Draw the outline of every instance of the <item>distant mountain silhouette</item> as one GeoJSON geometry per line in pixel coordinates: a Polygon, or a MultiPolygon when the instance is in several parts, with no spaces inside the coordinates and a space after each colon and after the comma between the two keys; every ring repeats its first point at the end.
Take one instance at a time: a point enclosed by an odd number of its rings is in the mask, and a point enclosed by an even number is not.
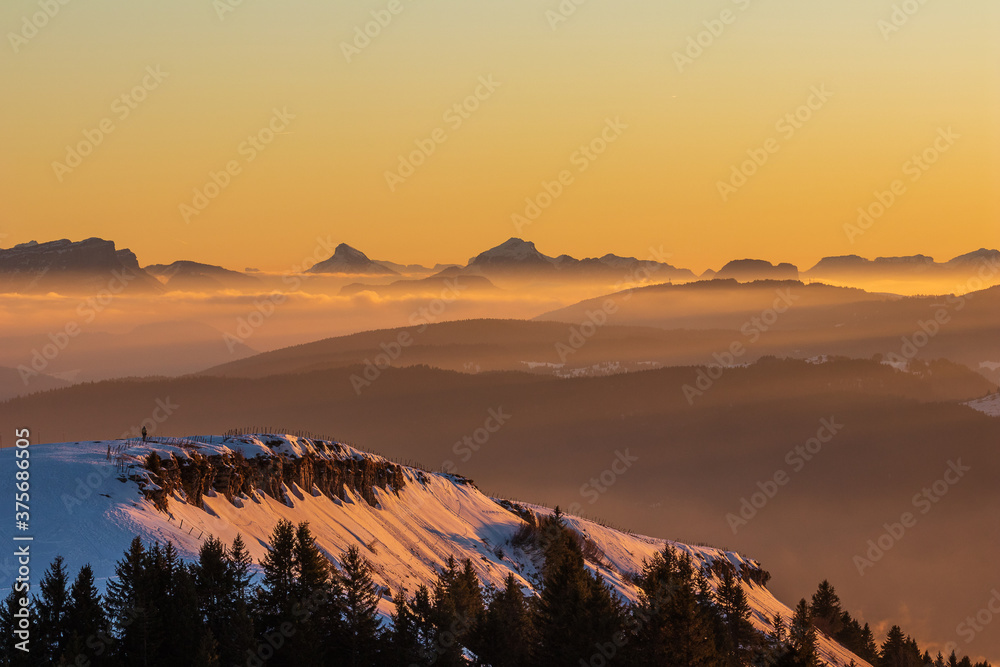
{"type": "Polygon", "coordinates": [[[370,259],[362,252],[342,242],[336,248],[333,256],[326,260],[318,263],[308,270],[309,273],[331,273],[385,275],[398,275],[398,272],[370,259]]]}
{"type": "Polygon", "coordinates": [[[536,275],[547,276],[558,275],[575,278],[584,278],[592,276],[619,276],[627,280],[630,275],[645,269],[657,280],[689,280],[696,276],[688,269],[679,269],[664,262],[619,256],[609,253],[597,258],[578,259],[566,254],[555,257],[548,256],[538,251],[534,243],[517,238],[511,238],[500,245],[483,252],[469,260],[468,268],[479,271],[487,275],[536,275]]]}
{"type": "Polygon", "coordinates": [[[729,262],[712,278],[717,279],[733,279],[743,283],[756,280],[797,280],[799,276],[797,267],[788,263],[774,265],[764,260],[752,259],[743,259],[729,262]]]}
{"type": "Polygon", "coordinates": [[[96,238],[89,238],[78,242],[65,239],[43,243],[33,241],[15,246],[9,249],[0,249],[0,292],[33,293],[59,292],[64,293],[95,293],[107,289],[113,293],[127,292],[162,292],[163,288],[157,280],[141,269],[135,255],[128,249],[117,250],[114,242],[96,238]]]}
{"type": "Polygon", "coordinates": [[[164,279],[166,287],[173,290],[195,290],[232,288],[237,289],[258,287],[261,283],[259,278],[242,272],[234,271],[217,266],[190,261],[180,260],[167,265],[158,264],[145,267],[146,271],[150,274],[164,279]]]}
{"type": "Polygon", "coordinates": [[[925,255],[878,257],[872,260],[856,255],[825,257],[803,275],[817,279],[874,278],[888,279],[925,278],[968,278],[978,275],[981,269],[985,268],[995,273],[1000,273],[1000,251],[982,248],[976,251],[964,254],[942,263],[935,261],[933,257],[925,255]]]}

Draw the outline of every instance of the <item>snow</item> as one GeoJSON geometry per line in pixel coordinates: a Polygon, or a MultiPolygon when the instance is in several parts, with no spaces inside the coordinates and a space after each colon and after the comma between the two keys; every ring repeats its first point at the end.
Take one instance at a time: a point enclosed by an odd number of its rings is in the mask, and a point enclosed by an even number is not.
{"type": "Polygon", "coordinates": [[[987,415],[994,417],[1000,417],[1000,394],[993,394],[988,396],[964,403],[968,406],[987,415]]]}
{"type": "MultiPolygon", "coordinates": [[[[229,544],[240,533],[256,562],[265,557],[267,540],[279,520],[308,521],[320,547],[334,562],[349,546],[357,546],[374,567],[374,580],[385,590],[379,610],[387,616],[391,610],[390,592],[402,586],[412,593],[421,583],[430,586],[447,558],[469,559],[485,584],[500,586],[511,571],[526,590],[534,590],[539,579],[538,555],[511,546],[509,540],[524,521],[461,477],[402,467],[406,486],[398,493],[374,488],[375,506],[349,491],[343,499],[330,499],[314,488],[284,487],[284,503],[259,492],[230,501],[216,493],[205,494],[202,509],[188,503],[178,491],[171,496],[168,512],[161,512],[140,493],[140,482],[151,485],[139,461],[154,450],[161,457],[189,458],[194,451],[207,456],[240,452],[246,457],[269,456],[385,459],[343,444],[270,434],[231,437],[206,436],[150,442],[111,440],[31,446],[31,529],[32,579],[35,583],[55,556],[63,555],[72,574],[89,561],[102,589],[132,538],[138,534],[146,543],[172,541],[184,559],[194,559],[203,541],[212,534],[229,544]]],[[[582,518],[566,516],[567,524],[594,542],[604,555],[599,566],[589,562],[624,599],[636,601],[638,592],[625,577],[667,544],[690,554],[698,565],[724,558],[737,567],[760,565],[737,553],[626,533],[582,518]]],[[[789,622],[794,612],[757,584],[744,584],[753,612],[752,623],[764,632],[771,629],[770,619],[778,612],[789,622]]],[[[867,664],[821,635],[820,654],[827,665],[867,664]]],[[[17,566],[10,549],[0,557],[0,581],[9,586],[17,566]]],[[[13,472],[15,448],[0,449],[1,469],[13,472]]],[[[8,472],[0,480],[0,493],[8,498],[13,494],[14,475],[8,472]]],[[[549,508],[521,504],[541,516],[553,513],[549,508]]]]}

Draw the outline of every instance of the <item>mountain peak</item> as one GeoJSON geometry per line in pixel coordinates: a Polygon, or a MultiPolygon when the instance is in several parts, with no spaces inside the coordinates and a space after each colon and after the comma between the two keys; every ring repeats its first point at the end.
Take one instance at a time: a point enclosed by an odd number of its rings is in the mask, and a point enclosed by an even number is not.
{"type": "Polygon", "coordinates": [[[547,267],[551,268],[554,262],[552,258],[545,256],[537,250],[534,243],[516,237],[512,237],[503,243],[476,256],[469,261],[469,265],[489,268],[512,267],[531,267],[536,268],[547,267]]]}
{"type": "Polygon", "coordinates": [[[398,275],[397,272],[377,262],[372,261],[365,253],[345,243],[340,243],[336,247],[333,255],[328,259],[313,266],[308,272],[315,273],[375,274],[388,275],[398,275]]]}

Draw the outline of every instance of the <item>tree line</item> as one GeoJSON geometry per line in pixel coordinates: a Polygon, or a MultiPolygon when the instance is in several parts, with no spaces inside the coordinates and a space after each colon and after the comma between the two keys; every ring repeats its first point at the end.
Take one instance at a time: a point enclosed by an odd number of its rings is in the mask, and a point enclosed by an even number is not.
{"type": "Polygon", "coordinates": [[[0,607],[0,664],[7,666],[63,665],[104,667],[133,666],[249,667],[376,666],[608,667],[616,665],[647,667],[817,667],[817,636],[823,632],[878,667],[973,667],[968,658],[934,661],[895,626],[879,648],[871,630],[844,611],[832,586],[823,581],[809,605],[803,598],[790,619],[775,616],[771,633],[759,633],[750,622],[751,609],[736,567],[724,567],[716,591],[690,556],[666,546],[628,578],[640,590],[636,603],[626,605],[599,574],[587,566],[587,541],[567,526],[557,508],[555,515],[528,522],[517,538],[543,556],[537,595],[523,587],[511,572],[501,586],[482,586],[471,561],[448,560],[431,587],[421,585],[411,593],[402,587],[392,595],[390,623],[383,623],[379,608],[384,591],[374,582],[372,564],[353,546],[333,565],[319,548],[308,524],[277,523],[257,583],[253,583],[253,562],[241,536],[227,546],[214,536],[204,541],[196,561],[184,564],[171,543],[145,546],[137,536],[116,566],[116,576],[100,595],[90,565],[84,565],[71,583],[62,557],[56,558],[40,581],[38,595],[22,601],[30,610],[30,653],[15,647],[23,594],[13,590],[0,607]]]}

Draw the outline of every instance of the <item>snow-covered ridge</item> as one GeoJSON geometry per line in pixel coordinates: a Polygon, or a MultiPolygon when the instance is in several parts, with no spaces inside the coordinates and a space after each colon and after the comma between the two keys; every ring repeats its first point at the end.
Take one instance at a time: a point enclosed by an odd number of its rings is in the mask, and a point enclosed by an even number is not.
{"type": "Polygon", "coordinates": [[[964,404],[987,415],[995,417],[1000,417],[1000,394],[993,394],[988,396],[970,401],[964,404]]]}
{"type": "MultiPolygon", "coordinates": [[[[195,437],[151,443],[118,440],[31,446],[31,548],[35,582],[55,555],[63,555],[72,571],[89,561],[103,586],[135,534],[145,541],[173,542],[184,559],[194,559],[203,541],[212,534],[228,543],[241,533],[256,561],[264,557],[267,541],[279,519],[309,522],[321,549],[334,561],[350,546],[358,546],[373,565],[376,582],[387,589],[381,610],[390,612],[389,591],[431,584],[446,558],[470,559],[482,581],[498,586],[511,571],[526,589],[534,590],[539,579],[539,554],[513,545],[510,540],[525,522],[517,513],[551,514],[551,508],[515,504],[486,497],[467,479],[405,466],[343,444],[282,435],[232,436],[195,437]],[[209,459],[217,464],[242,459],[259,469],[332,470],[396,470],[400,483],[359,489],[350,484],[305,487],[293,482],[276,489],[256,489],[226,497],[210,484],[195,503],[182,488],[171,488],[165,510],[151,498],[177,467],[195,484],[209,459]],[[158,475],[142,466],[154,450],[165,465],[158,475]]],[[[638,595],[628,576],[667,544],[690,554],[698,567],[727,562],[745,575],[744,582],[756,627],[767,632],[775,612],[790,620],[793,612],[759,583],[766,580],[759,563],[734,552],[626,533],[585,519],[567,516],[567,524],[595,545],[598,556],[589,562],[624,599],[635,600],[638,595]]],[[[828,665],[868,664],[821,635],[820,654],[828,665]]],[[[17,565],[7,552],[0,557],[0,586],[9,585],[17,565]]],[[[0,450],[3,469],[13,470],[14,448],[0,450]]],[[[13,475],[0,479],[0,494],[12,494],[13,475]]],[[[244,488],[217,479],[215,487],[244,488]]]]}

